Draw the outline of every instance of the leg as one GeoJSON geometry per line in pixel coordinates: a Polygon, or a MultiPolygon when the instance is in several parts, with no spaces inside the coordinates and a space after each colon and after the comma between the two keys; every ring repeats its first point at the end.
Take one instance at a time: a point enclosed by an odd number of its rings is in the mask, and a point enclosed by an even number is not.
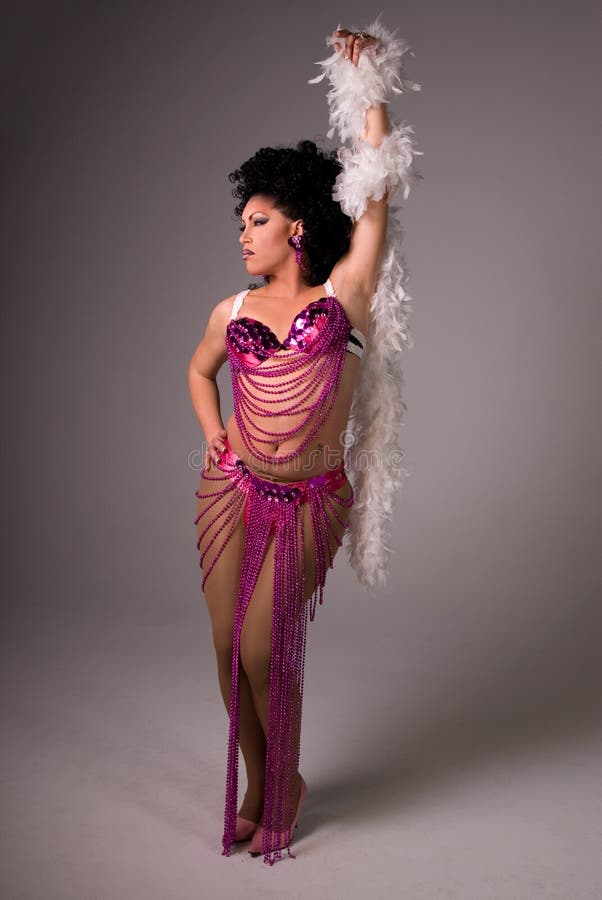
{"type": "MultiPolygon", "coordinates": [[[[271,656],[274,591],[274,575],[275,541],[272,535],[247,609],[241,634],[240,651],[241,664],[250,688],[256,713],[261,724],[267,747],[269,723],[270,664],[271,656]]],[[[288,792],[292,802],[287,817],[288,822],[293,819],[297,805],[301,786],[300,775],[296,766],[294,771],[289,773],[290,782],[288,792]]],[[[294,741],[298,744],[300,735],[300,720],[295,719],[294,741]]],[[[300,698],[293,704],[299,710],[300,698]]],[[[264,755],[264,774],[266,760],[264,755]]]]}
{"type": "MultiPolygon", "coordinates": [[[[204,593],[210,615],[220,691],[227,711],[230,705],[232,671],[233,623],[240,578],[240,571],[244,547],[245,529],[241,503],[244,497],[237,498],[238,490],[223,492],[229,482],[221,479],[221,472],[211,469],[221,480],[209,480],[203,472],[197,493],[196,520],[199,550],[202,557],[201,567],[204,575],[204,593]],[[230,525],[218,532],[231,511],[235,511],[230,525]]],[[[264,731],[256,712],[250,686],[245,673],[240,671],[240,745],[247,773],[247,791],[238,815],[256,822],[260,821],[263,808],[266,742],[264,731]]]]}
{"type": "MultiPolygon", "coordinates": [[[[272,631],[273,623],[275,548],[274,533],[268,543],[256,583],[247,608],[241,633],[240,652],[241,663],[249,682],[255,707],[267,741],[269,725],[270,665],[273,639],[272,631]]],[[[304,575],[303,604],[315,593],[317,574],[324,570],[319,558],[324,555],[327,567],[331,567],[348,524],[352,491],[350,483],[346,481],[339,488],[326,491],[316,496],[316,507],[306,502],[299,507],[298,528],[304,540],[298,544],[297,564],[300,578],[304,575]]],[[[295,749],[294,755],[298,760],[301,732],[302,678],[291,678],[288,686],[292,694],[288,697],[292,718],[292,730],[291,743],[295,749]]],[[[286,827],[294,819],[301,789],[301,778],[296,764],[286,775],[288,786],[285,792],[289,799],[289,808],[283,811],[283,821],[286,827]]],[[[297,614],[298,618],[307,612],[300,605],[297,614]]]]}

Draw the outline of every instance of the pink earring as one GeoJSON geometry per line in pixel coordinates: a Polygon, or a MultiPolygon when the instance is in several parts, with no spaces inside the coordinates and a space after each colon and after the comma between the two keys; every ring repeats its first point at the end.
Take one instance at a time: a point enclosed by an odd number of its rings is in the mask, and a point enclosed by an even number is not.
{"type": "Polygon", "coordinates": [[[300,267],[303,272],[307,271],[307,268],[304,264],[302,258],[302,254],[305,242],[302,234],[298,235],[294,235],[288,239],[288,243],[295,249],[295,258],[300,267]]]}

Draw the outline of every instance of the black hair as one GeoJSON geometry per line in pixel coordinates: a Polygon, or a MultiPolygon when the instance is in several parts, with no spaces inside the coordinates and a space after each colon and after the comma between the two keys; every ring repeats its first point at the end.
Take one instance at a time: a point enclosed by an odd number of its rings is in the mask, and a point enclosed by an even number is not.
{"type": "Polygon", "coordinates": [[[309,264],[309,271],[303,274],[307,285],[314,286],[323,283],[330,275],[335,264],[349,249],[352,227],[352,219],[343,213],[339,203],[331,197],[337,175],[343,169],[335,150],[323,150],[310,140],[300,140],[295,147],[263,147],[237,169],[228,175],[229,181],[236,184],[231,194],[241,202],[235,208],[235,216],[239,219],[250,197],[258,193],[270,197],[276,208],[289,219],[303,219],[304,258],[309,264]]]}

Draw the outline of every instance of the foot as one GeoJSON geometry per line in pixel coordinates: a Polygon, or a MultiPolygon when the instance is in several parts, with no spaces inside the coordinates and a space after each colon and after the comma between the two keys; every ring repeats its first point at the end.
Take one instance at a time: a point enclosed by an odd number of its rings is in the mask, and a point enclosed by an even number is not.
{"type": "Polygon", "coordinates": [[[237,815],[234,842],[243,842],[251,839],[259,826],[259,823],[250,820],[237,815]]]}
{"type": "Polygon", "coordinates": [[[253,802],[248,791],[237,815],[234,842],[240,842],[249,840],[253,835],[261,821],[263,802],[263,793],[259,802],[253,802]]]}
{"type": "MultiPolygon", "coordinates": [[[[303,778],[299,775],[296,811],[294,819],[292,823],[291,829],[292,833],[297,826],[298,818],[307,793],[307,786],[303,778]]],[[[263,832],[264,830],[263,825],[259,825],[253,835],[248,851],[251,855],[256,856],[262,853],[263,832]]],[[[286,843],[287,831],[278,833],[276,844],[272,849],[283,849],[286,843]]]]}

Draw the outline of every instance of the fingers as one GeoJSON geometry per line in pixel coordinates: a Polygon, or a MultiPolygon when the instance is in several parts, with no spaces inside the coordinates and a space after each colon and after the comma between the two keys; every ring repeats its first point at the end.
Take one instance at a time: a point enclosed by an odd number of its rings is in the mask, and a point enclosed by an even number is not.
{"type": "Polygon", "coordinates": [[[358,66],[361,50],[374,45],[375,39],[370,36],[360,37],[347,29],[338,29],[333,34],[338,37],[344,37],[345,41],[344,54],[344,59],[350,59],[355,66],[358,66]]]}
{"type": "Polygon", "coordinates": [[[349,59],[352,55],[353,51],[353,47],[355,35],[346,29],[339,29],[334,32],[334,36],[340,37],[344,37],[345,41],[344,54],[344,59],[349,59]]]}
{"type": "Polygon", "coordinates": [[[214,448],[217,452],[218,456],[217,460],[219,463],[219,456],[226,451],[226,447],[224,439],[226,438],[226,429],[221,429],[216,437],[215,441],[214,448]],[[219,441],[218,437],[223,439],[219,441]]]}
{"type": "Polygon", "coordinates": [[[217,465],[219,464],[221,456],[226,450],[226,446],[224,440],[227,435],[226,429],[222,429],[209,441],[209,445],[206,450],[205,457],[207,469],[209,469],[212,461],[217,465]]]}

